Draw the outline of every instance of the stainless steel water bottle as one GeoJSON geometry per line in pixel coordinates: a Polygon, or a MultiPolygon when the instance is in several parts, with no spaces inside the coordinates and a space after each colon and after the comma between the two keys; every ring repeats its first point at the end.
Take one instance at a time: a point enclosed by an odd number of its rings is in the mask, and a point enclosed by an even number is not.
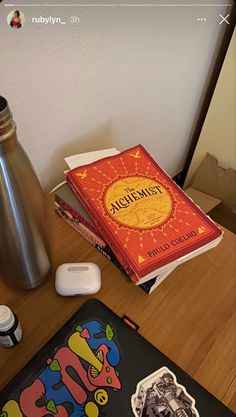
{"type": "Polygon", "coordinates": [[[0,96],[0,277],[8,285],[22,290],[34,288],[41,284],[46,278],[50,270],[50,264],[46,228],[46,214],[42,190],[38,179],[26,154],[17,139],[16,132],[16,126],[12,118],[6,99],[0,96]]]}

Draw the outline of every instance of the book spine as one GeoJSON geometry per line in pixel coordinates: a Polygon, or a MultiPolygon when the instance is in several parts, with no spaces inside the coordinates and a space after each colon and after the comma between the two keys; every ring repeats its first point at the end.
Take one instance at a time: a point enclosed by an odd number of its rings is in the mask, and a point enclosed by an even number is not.
{"type": "Polygon", "coordinates": [[[94,215],[86,201],[83,198],[68,176],[67,177],[67,182],[70,187],[79,200],[84,209],[88,214],[91,218],[100,233],[104,236],[105,240],[114,253],[118,260],[120,262],[129,278],[136,284],[137,284],[138,280],[138,278],[122,256],[117,248],[111,240],[110,238],[104,229],[103,228],[102,230],[99,222],[94,215]]]}
{"type": "Polygon", "coordinates": [[[86,226],[95,233],[101,238],[103,237],[101,236],[100,236],[95,226],[92,222],[90,222],[79,212],[69,205],[69,204],[56,194],[55,195],[55,199],[58,204],[68,212],[75,218],[86,226]]]}
{"type": "Polygon", "coordinates": [[[55,210],[58,215],[65,220],[76,230],[91,243],[92,243],[94,247],[98,250],[105,256],[113,263],[124,273],[125,273],[124,269],[120,263],[117,259],[115,255],[107,244],[102,240],[100,238],[96,233],[88,227],[83,222],[79,222],[78,219],[72,216],[68,215],[68,212],[64,210],[64,209],[56,200],[55,205],[55,210]]]}
{"type": "MultiPolygon", "coordinates": [[[[85,225],[81,225],[75,217],[73,221],[67,214],[61,206],[56,201],[55,208],[55,213],[70,226],[75,230],[83,237],[93,245],[97,250],[117,267],[118,267],[123,274],[127,276],[126,272],[108,245],[101,246],[98,239],[94,238],[94,233],[89,230],[85,225]]],[[[156,283],[156,278],[155,278],[144,284],[138,285],[146,294],[150,294],[152,291],[152,286],[156,283]]]]}
{"type": "Polygon", "coordinates": [[[101,248],[103,248],[107,245],[104,241],[85,225],[81,222],[77,221],[79,220],[75,218],[72,215],[56,202],[54,203],[56,212],[59,216],[71,223],[71,226],[82,234],[83,234],[83,236],[87,238],[88,236],[88,239],[91,243],[94,242],[94,244],[98,244],[101,248]]]}

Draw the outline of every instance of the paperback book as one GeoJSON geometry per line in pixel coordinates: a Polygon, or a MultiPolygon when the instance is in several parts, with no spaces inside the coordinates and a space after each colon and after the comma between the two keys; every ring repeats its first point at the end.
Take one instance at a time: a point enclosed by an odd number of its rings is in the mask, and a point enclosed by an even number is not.
{"type": "Polygon", "coordinates": [[[72,169],[67,174],[67,181],[97,228],[98,232],[102,235],[131,279],[136,283],[142,283],[173,267],[216,246],[222,238],[222,232],[219,227],[196,206],[193,202],[158,165],[140,144],[116,155],[110,156],[86,165],[72,169]]]}

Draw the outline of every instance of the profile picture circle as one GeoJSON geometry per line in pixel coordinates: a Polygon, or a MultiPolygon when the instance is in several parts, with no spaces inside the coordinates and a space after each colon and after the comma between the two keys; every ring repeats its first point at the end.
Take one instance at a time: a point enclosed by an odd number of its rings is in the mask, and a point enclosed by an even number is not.
{"type": "Polygon", "coordinates": [[[24,24],[25,19],[24,15],[20,10],[16,9],[16,10],[10,12],[7,17],[7,22],[10,28],[11,27],[13,29],[21,29],[24,24]]]}

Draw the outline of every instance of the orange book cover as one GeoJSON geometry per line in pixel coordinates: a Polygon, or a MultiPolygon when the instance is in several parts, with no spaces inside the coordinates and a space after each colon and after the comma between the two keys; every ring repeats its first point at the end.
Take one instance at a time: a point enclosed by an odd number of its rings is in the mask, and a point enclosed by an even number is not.
{"type": "Polygon", "coordinates": [[[192,201],[158,165],[140,144],[117,155],[105,158],[85,166],[75,168],[68,173],[68,181],[76,192],[84,202],[86,208],[99,227],[104,236],[120,259],[124,259],[134,273],[136,281],[146,276],[155,276],[160,270],[174,266],[174,262],[221,238],[222,232],[192,201]]]}

